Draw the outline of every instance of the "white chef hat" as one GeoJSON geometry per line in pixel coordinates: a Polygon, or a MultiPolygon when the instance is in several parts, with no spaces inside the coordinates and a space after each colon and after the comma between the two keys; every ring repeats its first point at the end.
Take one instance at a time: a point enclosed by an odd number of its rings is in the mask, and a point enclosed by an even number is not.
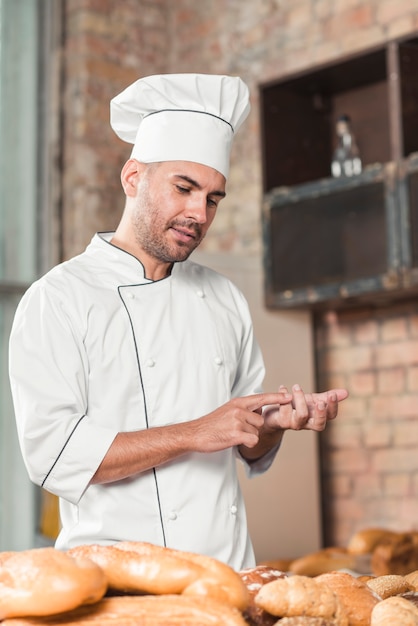
{"type": "Polygon", "coordinates": [[[178,160],[192,161],[212,167],[228,177],[230,152],[233,136],[247,116],[250,110],[248,86],[239,78],[223,75],[191,74],[168,74],[149,76],[138,80],[111,100],[110,123],[116,134],[123,140],[134,145],[131,157],[145,163],[178,160]]]}

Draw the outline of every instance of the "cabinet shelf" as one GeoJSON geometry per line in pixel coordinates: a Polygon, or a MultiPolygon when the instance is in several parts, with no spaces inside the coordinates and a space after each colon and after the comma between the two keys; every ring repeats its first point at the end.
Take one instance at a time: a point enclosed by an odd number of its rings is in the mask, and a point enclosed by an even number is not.
{"type": "Polygon", "coordinates": [[[418,38],[390,42],[382,47],[337,63],[260,87],[262,125],[263,182],[264,187],[263,226],[266,306],[274,308],[327,305],[334,307],[352,305],[365,300],[372,302],[392,296],[401,297],[418,284],[418,74],[418,38]],[[330,166],[335,145],[333,137],[336,119],[343,114],[350,115],[363,163],[363,172],[354,178],[330,178],[330,166]]]}

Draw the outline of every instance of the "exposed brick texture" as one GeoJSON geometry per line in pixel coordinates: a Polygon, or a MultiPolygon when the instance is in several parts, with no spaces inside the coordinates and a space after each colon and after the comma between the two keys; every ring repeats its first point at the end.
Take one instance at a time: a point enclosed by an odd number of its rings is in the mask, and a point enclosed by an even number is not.
{"type": "MultiPolygon", "coordinates": [[[[63,252],[65,259],[82,250],[97,229],[107,230],[115,227],[124,206],[118,173],[131,148],[116,138],[109,126],[109,99],[142,74],[191,71],[238,74],[249,84],[253,108],[249,119],[235,140],[227,196],[203,245],[207,251],[224,251],[238,255],[257,255],[261,253],[260,218],[261,194],[260,126],[258,104],[258,84],[378,45],[391,37],[418,32],[418,0],[186,0],[65,0],[63,54],[64,89],[62,95],[63,142],[63,179],[62,210],[64,227],[63,252]]],[[[418,299],[401,306],[396,304],[379,309],[327,313],[315,318],[316,361],[319,387],[346,386],[352,391],[338,418],[321,437],[325,544],[345,544],[352,532],[366,525],[384,525],[396,528],[415,527],[418,517],[418,299]]]]}
{"type": "Polygon", "coordinates": [[[335,423],[323,434],[321,441],[324,500],[325,540],[327,544],[346,543],[353,532],[366,525],[377,525],[400,529],[416,528],[418,485],[416,478],[418,473],[418,346],[414,334],[418,301],[409,302],[375,310],[318,315],[316,327],[318,375],[321,386],[327,387],[338,375],[341,382],[346,381],[350,396],[335,423]],[[343,489],[334,488],[343,484],[343,489]],[[345,347],[341,347],[341,336],[345,347]]]}

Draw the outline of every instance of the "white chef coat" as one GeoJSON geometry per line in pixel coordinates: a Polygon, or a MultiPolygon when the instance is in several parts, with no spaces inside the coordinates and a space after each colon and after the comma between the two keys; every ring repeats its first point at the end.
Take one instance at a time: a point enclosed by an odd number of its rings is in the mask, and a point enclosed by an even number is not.
{"type": "MultiPolygon", "coordinates": [[[[247,530],[245,509],[236,471],[236,448],[209,454],[191,453],[133,477],[113,483],[88,485],[117,433],[188,421],[203,416],[232,398],[260,392],[265,368],[254,336],[248,306],[241,292],[225,277],[190,260],[174,265],[171,275],[155,283],[145,278],[143,266],[134,256],[110,244],[112,233],[96,234],[84,253],[53,269],[29,288],[18,306],[10,338],[10,376],[20,445],[31,480],[59,497],[62,529],[55,546],[61,550],[85,543],[111,544],[119,540],[137,540],[210,555],[238,569],[254,565],[254,554],[247,530]]],[[[249,475],[266,471],[275,456],[275,449],[261,460],[246,466],[249,475]]]]}

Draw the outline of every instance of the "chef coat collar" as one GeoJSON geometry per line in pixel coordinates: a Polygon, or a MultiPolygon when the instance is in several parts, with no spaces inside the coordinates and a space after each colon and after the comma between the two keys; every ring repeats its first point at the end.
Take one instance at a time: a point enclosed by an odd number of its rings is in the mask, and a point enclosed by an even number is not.
{"type": "MultiPolygon", "coordinates": [[[[99,232],[94,235],[88,248],[88,250],[94,253],[97,251],[100,255],[106,255],[111,265],[116,269],[117,264],[121,266],[121,277],[124,276],[123,284],[150,283],[155,282],[145,276],[145,269],[143,264],[137,257],[112,243],[111,240],[114,235],[114,231],[106,231],[104,232],[99,232]]],[[[169,279],[172,275],[178,271],[177,267],[180,263],[173,263],[172,272],[161,280],[169,279]]]]}

